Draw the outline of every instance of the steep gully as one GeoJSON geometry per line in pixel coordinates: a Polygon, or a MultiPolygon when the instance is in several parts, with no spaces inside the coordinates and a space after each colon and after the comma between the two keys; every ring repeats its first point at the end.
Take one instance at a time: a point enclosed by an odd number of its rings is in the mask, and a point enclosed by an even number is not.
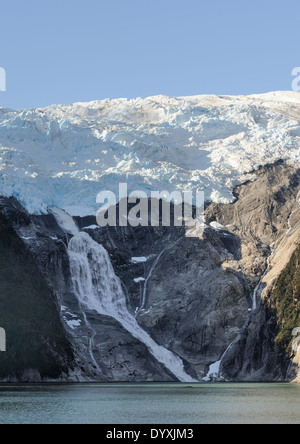
{"type": "MultiPolygon", "coordinates": [[[[180,230],[121,229],[103,230],[94,228],[94,217],[72,218],[61,210],[52,209],[52,214],[31,217],[14,198],[3,198],[0,210],[5,234],[13,228],[21,241],[21,249],[28,252],[37,265],[46,285],[52,290],[50,299],[55,302],[58,316],[55,327],[61,328],[72,352],[68,361],[62,353],[61,379],[73,381],[154,381],[188,380],[182,371],[187,372],[198,380],[226,379],[232,381],[282,381],[295,379],[299,363],[290,365],[291,356],[284,349],[278,348],[274,341],[280,327],[276,322],[276,307],[268,300],[277,278],[286,265],[300,240],[299,204],[300,172],[277,164],[259,172],[257,180],[237,188],[237,201],[231,205],[210,204],[206,210],[207,228],[202,237],[188,239],[180,230]],[[170,357],[180,357],[178,365],[170,364],[170,357]],[[164,358],[157,359],[159,350],[164,352],[164,358]],[[147,260],[134,263],[134,258],[147,260]],[[222,228],[216,231],[216,221],[222,228]],[[107,277],[107,283],[101,273],[107,277]]],[[[20,372],[20,380],[28,380],[22,374],[33,368],[39,371],[42,364],[30,363],[20,372]]],[[[15,310],[7,306],[7,312],[15,316],[15,310]]],[[[41,377],[53,377],[50,372],[41,377]]],[[[47,297],[43,302],[46,309],[47,297]]],[[[11,377],[11,373],[2,375],[11,377]]]]}
{"type": "MultiPolygon", "coordinates": [[[[296,202],[296,207],[291,213],[288,219],[287,224],[288,228],[276,249],[275,246],[277,242],[273,242],[270,246],[270,254],[267,259],[267,266],[265,271],[262,275],[257,285],[254,290],[252,297],[252,309],[249,309],[250,321],[248,318],[245,324],[245,328],[248,329],[251,322],[251,315],[260,307],[261,301],[261,295],[263,290],[262,286],[263,286],[264,279],[268,274],[272,265],[272,259],[276,250],[281,248],[282,245],[284,245],[285,241],[293,230],[293,227],[291,223],[293,217],[296,212],[299,211],[300,200],[300,191],[297,195],[295,202],[296,202]]],[[[223,379],[222,372],[222,364],[226,357],[229,352],[233,347],[240,339],[240,332],[232,343],[228,346],[224,353],[219,360],[211,365],[207,374],[202,380],[208,382],[215,380],[223,379]]],[[[287,376],[292,364],[291,362],[289,368],[287,371],[287,376]]]]}
{"type": "Polygon", "coordinates": [[[182,237],[180,237],[176,242],[162,250],[162,251],[158,256],[153,264],[145,281],[143,292],[142,302],[140,310],[138,310],[138,314],[141,310],[144,310],[147,302],[147,290],[148,284],[155,270],[159,263],[159,262],[165,253],[173,248],[181,241],[182,237]]]}

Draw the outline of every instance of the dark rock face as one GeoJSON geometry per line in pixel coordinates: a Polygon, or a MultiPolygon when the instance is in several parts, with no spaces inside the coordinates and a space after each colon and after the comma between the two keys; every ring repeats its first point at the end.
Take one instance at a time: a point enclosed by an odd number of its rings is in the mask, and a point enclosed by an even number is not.
{"type": "Polygon", "coordinates": [[[175,244],[183,234],[174,227],[165,232],[161,229],[136,229],[91,231],[90,234],[110,252],[115,269],[129,291],[132,310],[140,306],[145,286],[144,282],[134,283],[133,279],[143,277],[146,281],[146,305],[137,318],[140,324],[159,343],[179,355],[193,375],[200,379],[208,373],[209,366],[218,361],[226,353],[221,363],[220,374],[227,380],[258,381],[287,380],[290,358],[285,349],[278,347],[273,341],[278,332],[276,313],[260,302],[260,296],[266,284],[262,283],[258,292],[257,309],[253,310],[253,293],[268,265],[267,261],[273,250],[285,250],[284,239],[291,223],[297,228],[297,219],[290,218],[296,207],[300,176],[298,171],[279,164],[259,170],[255,181],[236,189],[237,201],[232,205],[209,205],[206,211],[206,222],[216,221],[224,226],[223,230],[206,229],[202,239],[183,238],[175,244]],[[131,264],[129,258],[136,256],[151,257],[145,264],[131,264]],[[156,267],[152,270],[156,257],[166,249],[156,267]]]}
{"type": "Polygon", "coordinates": [[[241,330],[234,345],[229,350],[222,363],[222,373],[227,379],[249,381],[281,381],[294,379],[289,372],[291,361],[291,356],[287,349],[278,345],[275,341],[279,328],[277,318],[276,307],[271,308],[269,301],[274,283],[287,263],[296,246],[299,235],[299,200],[298,202],[300,177],[299,171],[279,163],[265,168],[258,172],[258,179],[251,184],[238,188],[236,192],[237,200],[235,204],[229,206],[219,205],[212,205],[208,211],[208,218],[216,218],[219,222],[228,226],[241,240],[244,258],[239,263],[243,274],[255,278],[258,270],[264,270],[269,267],[261,286],[258,296],[262,295],[263,304],[259,299],[258,309],[250,313],[247,321],[241,330]]]}
{"type": "Polygon", "coordinates": [[[8,227],[21,225],[28,226],[30,223],[30,217],[26,210],[22,206],[15,197],[5,198],[0,196],[0,204],[1,220],[1,224],[2,228],[6,226],[8,227]]]}
{"type": "MultiPolygon", "coordinates": [[[[237,201],[231,205],[208,205],[206,212],[207,223],[218,222],[223,228],[208,227],[201,238],[187,238],[182,228],[85,228],[96,224],[95,217],[76,218],[77,225],[108,251],[115,272],[122,282],[127,301],[128,311],[135,316],[140,326],[159,344],[181,358],[187,373],[197,380],[212,376],[209,371],[211,365],[220,361],[219,373],[213,377],[236,381],[276,381],[289,379],[290,356],[273,341],[278,334],[276,312],[260,300],[267,300],[274,281],[285,266],[278,258],[293,248],[294,237],[300,229],[296,211],[300,186],[300,172],[281,164],[259,170],[255,181],[239,187],[236,191],[237,201]],[[256,288],[257,303],[254,307],[253,295],[256,288]]],[[[67,246],[71,236],[59,227],[53,215],[30,216],[15,199],[0,198],[0,205],[0,305],[0,326],[6,329],[11,341],[7,346],[12,352],[0,355],[0,379],[13,378],[18,380],[57,379],[76,381],[171,381],[175,379],[172,372],[155,359],[144,343],[134,337],[113,318],[82,307],[73,290],[67,246]],[[24,357],[21,352],[23,345],[16,340],[19,327],[31,351],[24,357]],[[14,326],[14,319],[18,319],[18,328],[14,326]]]]}
{"type": "MultiPolygon", "coordinates": [[[[0,380],[36,382],[42,380],[66,379],[69,372],[73,367],[74,357],[71,345],[67,339],[64,329],[60,321],[59,310],[53,293],[47,285],[43,276],[36,263],[34,258],[25,247],[22,241],[10,226],[11,221],[15,221],[13,217],[14,211],[16,211],[16,221],[29,224],[29,220],[27,216],[14,201],[10,199],[5,207],[6,212],[0,213],[0,326],[6,330],[7,342],[7,353],[0,353],[0,380]]],[[[1,205],[5,204],[2,198],[1,205]]]]}
{"type": "Polygon", "coordinates": [[[23,218],[27,214],[15,200],[2,198],[0,239],[2,248],[0,254],[3,264],[7,262],[7,258],[11,259],[9,264],[0,269],[1,284],[0,301],[1,307],[0,324],[6,331],[8,339],[7,347],[10,352],[0,355],[0,380],[34,381],[59,379],[73,381],[172,381],[175,377],[152,357],[145,345],[133,337],[117,322],[111,318],[87,311],[84,317],[77,298],[72,292],[69,259],[65,249],[70,237],[63,232],[52,215],[23,218]],[[72,329],[73,320],[80,324],[80,328],[72,329]],[[17,217],[13,218],[14,210],[17,217]]]}
{"type": "MultiPolygon", "coordinates": [[[[224,246],[224,240],[227,244],[227,236],[232,239],[232,247],[239,256],[239,243],[235,236],[208,229],[203,239],[181,238],[181,232],[175,229],[164,237],[150,230],[143,230],[143,236],[139,232],[140,246],[147,246],[143,250],[139,249],[128,252],[124,243],[122,247],[115,250],[108,240],[103,242],[111,254],[117,271],[129,292],[132,311],[141,306],[145,286],[145,282],[135,283],[133,279],[143,277],[147,282],[145,305],[137,317],[139,323],[157,342],[180,356],[196,378],[200,379],[207,374],[208,365],[218,360],[228,345],[236,336],[238,329],[242,327],[247,318],[247,311],[250,305],[250,288],[248,283],[240,273],[221,268],[223,262],[232,258],[232,254],[224,246]],[[132,264],[128,258],[138,256],[151,257],[145,264],[132,264]],[[154,269],[152,268],[158,252],[165,251],[154,269]],[[122,260],[118,256],[124,251],[122,260]],[[116,250],[117,256],[113,255],[116,250]]],[[[114,239],[116,246],[122,240],[114,239]]],[[[129,235],[129,245],[133,244],[129,235]]],[[[99,240],[97,233],[92,235],[99,240]]]]}

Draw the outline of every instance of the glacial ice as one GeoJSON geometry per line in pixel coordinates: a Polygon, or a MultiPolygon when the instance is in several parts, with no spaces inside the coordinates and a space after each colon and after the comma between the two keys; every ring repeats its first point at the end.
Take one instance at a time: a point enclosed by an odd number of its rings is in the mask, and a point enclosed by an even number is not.
{"type": "Polygon", "coordinates": [[[100,191],[109,190],[118,194],[119,182],[128,182],[128,192],[136,190],[149,191],[189,191],[204,190],[206,199],[225,203],[233,201],[232,188],[238,184],[253,178],[250,172],[265,164],[281,159],[293,164],[300,163],[300,92],[277,92],[263,95],[245,96],[201,96],[172,98],[161,96],[133,100],[119,99],[27,110],[11,110],[0,108],[0,195],[17,197],[30,213],[46,213],[49,207],[63,208],[72,215],[82,215],[95,214],[97,210],[96,197],[100,191]]]}

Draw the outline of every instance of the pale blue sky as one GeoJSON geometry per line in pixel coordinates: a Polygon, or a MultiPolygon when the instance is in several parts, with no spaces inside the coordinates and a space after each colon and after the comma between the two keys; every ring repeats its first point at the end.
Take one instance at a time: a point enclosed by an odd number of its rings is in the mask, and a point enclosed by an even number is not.
{"type": "Polygon", "coordinates": [[[160,94],[173,96],[201,94],[242,94],[267,92],[273,90],[291,90],[291,68],[300,65],[300,4],[299,0],[115,0],[12,0],[0,2],[0,65],[7,70],[7,93],[0,92],[0,106],[16,108],[44,106],[57,103],[68,103],[107,98],[146,96],[160,94]]]}

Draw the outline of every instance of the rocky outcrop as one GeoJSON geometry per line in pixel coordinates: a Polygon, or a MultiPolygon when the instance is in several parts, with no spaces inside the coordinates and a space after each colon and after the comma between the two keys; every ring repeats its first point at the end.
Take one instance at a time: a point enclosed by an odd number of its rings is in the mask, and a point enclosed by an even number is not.
{"type": "Polygon", "coordinates": [[[175,376],[157,362],[149,352],[146,346],[131,336],[119,323],[108,317],[89,311],[83,312],[72,290],[69,259],[65,248],[71,236],[61,230],[52,214],[45,216],[29,216],[16,199],[1,198],[1,224],[0,239],[2,243],[1,256],[6,264],[1,270],[1,306],[0,325],[6,330],[8,341],[7,347],[8,352],[0,355],[0,379],[16,381],[42,381],[55,380],[82,381],[173,381],[175,376]],[[11,258],[10,268],[6,262],[11,258]]]}
{"type": "Polygon", "coordinates": [[[35,258],[26,247],[23,240],[17,234],[13,227],[20,226],[28,226],[30,222],[29,216],[22,208],[15,199],[0,199],[0,326],[6,330],[7,345],[5,353],[0,353],[0,381],[22,381],[35,382],[53,380],[67,379],[74,370],[74,353],[60,321],[59,309],[52,290],[47,284],[35,258]]]}
{"type": "MultiPolygon", "coordinates": [[[[281,381],[294,379],[297,372],[297,363],[289,348],[276,340],[282,326],[278,321],[278,310],[272,299],[277,280],[288,264],[299,242],[300,229],[298,196],[300,189],[300,171],[280,162],[253,173],[254,180],[235,189],[236,202],[232,204],[208,204],[206,210],[206,229],[200,238],[185,237],[185,230],[176,227],[95,228],[95,217],[76,218],[77,226],[107,250],[115,272],[121,281],[129,312],[139,325],[159,345],[181,359],[188,375],[197,380],[223,379],[235,381],[281,381]]],[[[53,215],[31,216],[13,198],[0,201],[2,251],[4,256],[12,256],[11,263],[26,263],[25,281],[28,285],[29,302],[24,317],[24,336],[30,337],[30,348],[37,357],[40,343],[45,345],[46,352],[36,361],[29,354],[26,362],[18,358],[19,372],[12,371],[15,362],[10,354],[6,355],[8,367],[1,366],[1,377],[15,377],[19,380],[37,379],[37,371],[41,378],[104,381],[171,381],[176,379],[170,369],[157,360],[143,341],[134,337],[117,319],[82,306],[74,291],[67,248],[72,234],[66,232],[58,225],[53,215]],[[40,311],[37,336],[32,340],[32,331],[28,326],[38,306],[40,311]],[[47,312],[47,322],[41,322],[47,312]],[[46,339],[43,330],[48,332],[46,339]]],[[[24,300],[24,293],[16,284],[15,277],[9,282],[13,287],[1,301],[1,313],[6,313],[6,322],[2,314],[0,325],[6,327],[9,335],[15,317],[24,300]],[[8,294],[13,294],[13,305],[8,294]]],[[[0,268],[1,283],[6,275],[5,270],[0,268]]],[[[10,275],[15,276],[14,264],[10,266],[10,275]]]]}
{"type": "Polygon", "coordinates": [[[212,205],[209,211],[210,217],[216,217],[219,222],[227,225],[230,230],[238,235],[242,244],[242,254],[241,261],[234,267],[240,267],[242,273],[248,276],[258,284],[258,307],[249,314],[249,318],[237,338],[236,342],[223,359],[222,372],[226,378],[236,380],[259,381],[289,380],[293,378],[289,375],[290,357],[288,349],[277,344],[275,339],[282,326],[278,325],[276,309],[271,309],[269,301],[274,284],[282,271],[287,264],[299,241],[299,220],[297,216],[300,210],[298,198],[299,192],[299,171],[278,162],[275,166],[263,167],[258,173],[258,179],[254,182],[238,188],[236,192],[237,201],[232,205],[228,206],[212,205]],[[260,286],[258,280],[264,273],[260,286]]]}
{"type": "Polygon", "coordinates": [[[141,306],[141,301],[145,298],[146,304],[139,312],[137,319],[156,341],[173,351],[183,359],[191,373],[199,379],[209,374],[209,367],[222,358],[218,374],[210,376],[231,380],[260,381],[284,380],[289,379],[288,370],[290,363],[290,357],[285,349],[277,346],[274,340],[278,330],[275,313],[259,301],[268,297],[269,292],[297,245],[297,197],[299,190],[299,171],[280,163],[266,167],[253,174],[254,181],[235,189],[236,201],[233,205],[209,205],[206,211],[207,223],[217,222],[224,227],[216,230],[209,226],[200,239],[188,239],[177,229],[154,229],[90,230],[90,234],[110,252],[116,271],[127,288],[132,311],[141,306]],[[148,257],[144,264],[132,264],[131,257],[148,257]],[[162,252],[159,262],[155,265],[157,259],[162,252]],[[254,293],[257,300],[255,305],[253,299],[254,293]]]}

